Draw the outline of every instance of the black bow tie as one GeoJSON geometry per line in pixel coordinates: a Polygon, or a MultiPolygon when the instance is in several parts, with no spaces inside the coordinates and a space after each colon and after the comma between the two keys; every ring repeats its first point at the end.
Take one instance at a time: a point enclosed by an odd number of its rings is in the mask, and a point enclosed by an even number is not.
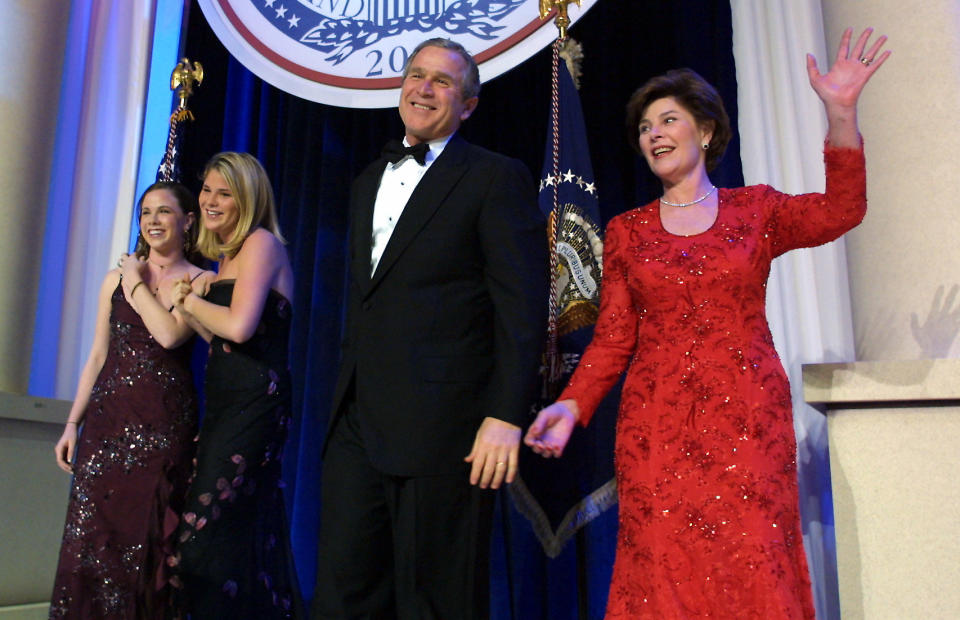
{"type": "Polygon", "coordinates": [[[397,140],[392,140],[386,144],[381,154],[388,159],[391,163],[395,164],[407,156],[411,156],[421,165],[425,165],[425,161],[426,155],[429,150],[429,146],[426,142],[421,142],[413,146],[405,147],[401,141],[397,140]]]}

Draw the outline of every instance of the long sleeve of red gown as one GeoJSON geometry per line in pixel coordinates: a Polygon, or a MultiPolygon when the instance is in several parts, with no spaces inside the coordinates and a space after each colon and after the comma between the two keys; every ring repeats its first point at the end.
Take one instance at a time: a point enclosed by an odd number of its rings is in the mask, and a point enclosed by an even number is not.
{"type": "MultiPolygon", "coordinates": [[[[645,258],[632,237],[637,231],[630,224],[630,218],[642,209],[656,209],[656,202],[613,218],[607,226],[604,253],[604,269],[599,316],[593,338],[569,383],[558,399],[576,399],[580,412],[580,423],[586,425],[607,392],[615,383],[634,355],[639,333],[643,328],[647,309],[644,299],[647,292],[631,285],[631,271],[643,269],[645,258]]],[[[835,148],[826,145],[824,152],[826,179],[825,192],[791,195],[780,192],[765,184],[722,191],[728,196],[729,204],[750,204],[763,230],[760,251],[770,260],[792,249],[820,245],[834,240],[858,224],[866,213],[866,181],[863,149],[835,148]]]]}

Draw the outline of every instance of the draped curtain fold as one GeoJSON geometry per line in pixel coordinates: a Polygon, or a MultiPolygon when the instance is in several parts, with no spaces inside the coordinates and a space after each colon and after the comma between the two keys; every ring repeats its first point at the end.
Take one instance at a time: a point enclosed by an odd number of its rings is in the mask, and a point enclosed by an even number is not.
{"type": "MultiPolygon", "coordinates": [[[[822,149],[827,127],[822,104],[810,86],[806,71],[805,52],[813,53],[824,73],[834,57],[826,52],[820,1],[816,0],[732,0],[733,48],[736,59],[743,171],[747,184],[766,183],[791,194],[824,191],[824,170],[822,149]]],[[[803,401],[801,363],[848,361],[855,359],[850,297],[843,239],[822,247],[792,251],[774,261],[768,286],[767,314],[775,344],[791,381],[798,450],[798,473],[804,541],[811,572],[818,619],[839,618],[833,514],[825,417],[803,401]]]]}
{"type": "Polygon", "coordinates": [[[29,393],[38,396],[71,398],[92,341],[100,282],[121,252],[126,251],[134,197],[143,115],[143,106],[149,63],[154,5],[153,0],[106,0],[71,3],[57,130],[46,219],[29,393]]]}

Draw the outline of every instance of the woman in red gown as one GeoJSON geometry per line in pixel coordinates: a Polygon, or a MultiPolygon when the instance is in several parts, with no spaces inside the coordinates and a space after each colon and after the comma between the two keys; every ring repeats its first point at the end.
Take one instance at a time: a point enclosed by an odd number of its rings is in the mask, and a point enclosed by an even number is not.
{"type": "Polygon", "coordinates": [[[626,368],[619,414],[615,454],[620,510],[617,551],[607,609],[607,618],[814,618],[814,609],[799,517],[794,434],[789,383],[777,355],[765,317],[765,289],[771,261],[788,250],[822,244],[837,238],[861,222],[866,210],[865,166],[855,107],[865,83],[891,53],[880,52],[885,36],[866,48],[872,31],[867,29],[850,50],[851,30],[845,31],[832,70],[821,76],[812,55],[807,57],[810,83],[825,105],[829,125],[825,149],[826,193],[789,196],[764,185],[733,189],[716,189],[706,174],[720,159],[731,134],[717,91],[691,70],[672,71],[649,81],[634,94],[627,107],[630,138],[664,186],[662,198],[613,218],[607,226],[600,314],[592,341],[567,387],[555,403],[541,411],[524,441],[542,456],[559,456],[576,422],[585,425],[604,395],[626,368]]]}

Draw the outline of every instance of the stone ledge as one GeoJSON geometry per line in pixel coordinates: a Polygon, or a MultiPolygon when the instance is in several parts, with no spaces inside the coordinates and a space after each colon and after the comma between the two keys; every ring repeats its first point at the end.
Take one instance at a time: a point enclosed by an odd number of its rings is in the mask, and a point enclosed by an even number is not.
{"type": "Polygon", "coordinates": [[[47,620],[49,613],[49,602],[11,606],[0,606],[0,620],[47,620]]]}
{"type": "Polygon", "coordinates": [[[929,404],[952,404],[960,401],[960,358],[918,360],[804,364],[802,368],[804,399],[812,405],[824,408],[850,404],[885,403],[916,403],[933,401],[929,404]]]}
{"type": "Polygon", "coordinates": [[[66,420],[72,405],[72,401],[54,399],[0,392],[0,419],[17,420],[62,425],[66,420]]]}

